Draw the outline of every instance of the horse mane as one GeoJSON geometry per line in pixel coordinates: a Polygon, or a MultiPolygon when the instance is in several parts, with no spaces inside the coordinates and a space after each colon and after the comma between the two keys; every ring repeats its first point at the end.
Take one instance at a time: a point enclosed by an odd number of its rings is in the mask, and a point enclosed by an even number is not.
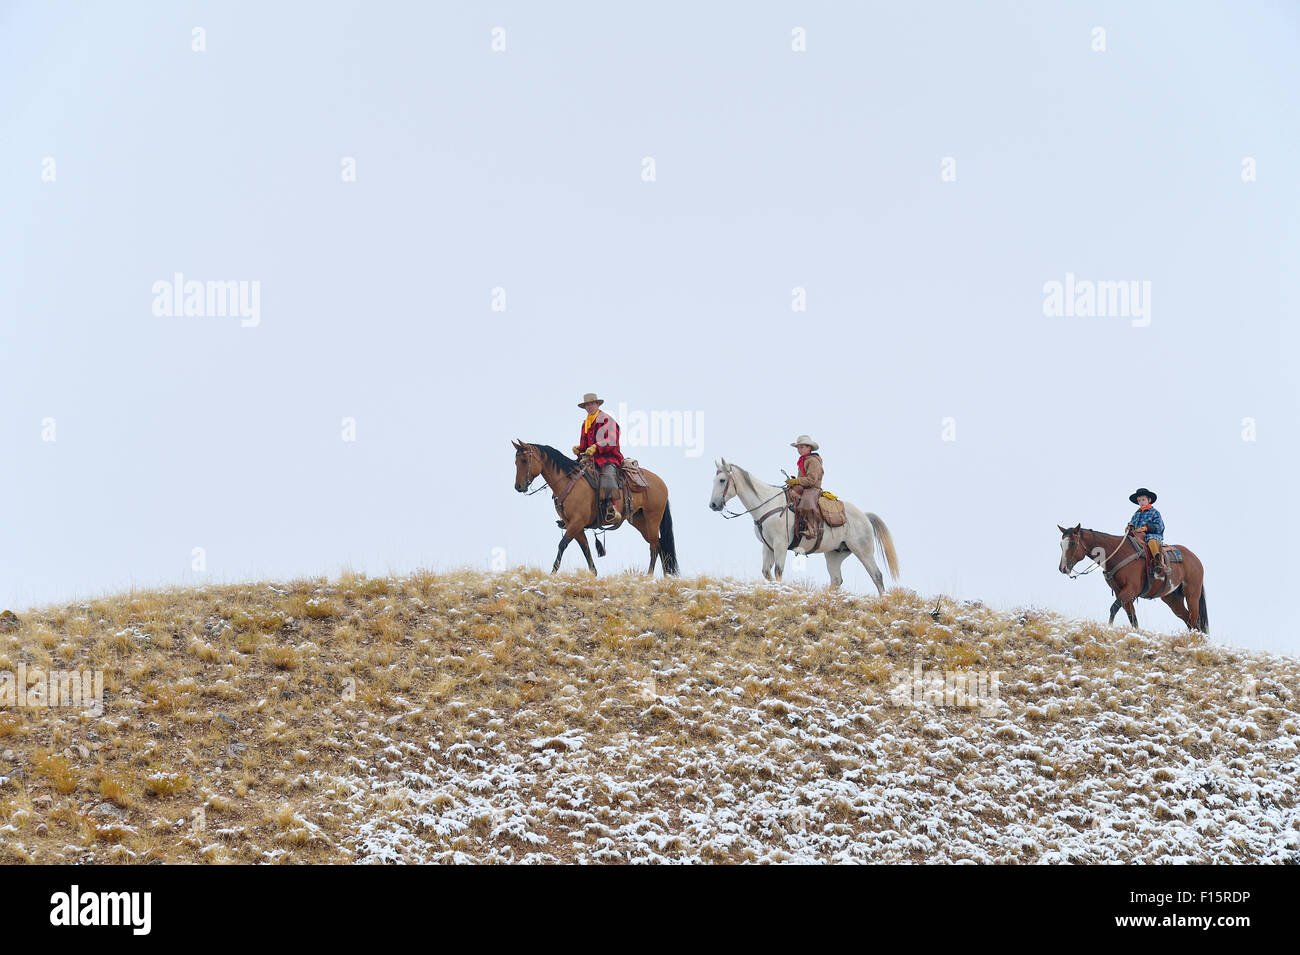
{"type": "Polygon", "coordinates": [[[738,465],[732,465],[739,472],[752,493],[757,494],[757,490],[754,486],[751,474],[742,467],[738,465]]]}
{"type": "Polygon", "coordinates": [[[542,455],[549,462],[564,475],[571,475],[579,469],[580,461],[569,457],[559,450],[551,446],[542,444],[534,444],[534,446],[542,455]]]}
{"type": "Polygon", "coordinates": [[[751,474],[747,470],[740,466],[735,464],[730,464],[735,470],[739,471],[748,486],[752,494],[759,495],[760,493],[755,486],[754,479],[751,474]]]}

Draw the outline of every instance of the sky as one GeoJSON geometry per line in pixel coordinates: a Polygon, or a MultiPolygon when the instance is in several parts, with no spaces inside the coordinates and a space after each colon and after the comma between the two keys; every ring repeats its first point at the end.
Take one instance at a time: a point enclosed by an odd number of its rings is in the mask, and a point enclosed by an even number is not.
{"type": "MultiPolygon", "coordinates": [[[[1212,639],[1246,648],[1300,653],[1300,610],[1293,599],[1298,348],[1300,7],[1284,3],[862,4],[36,3],[0,2],[0,439],[6,452],[0,526],[0,604],[16,609],[162,585],[551,564],[559,535],[548,496],[515,494],[512,438],[568,448],[578,440],[581,394],[596,390],[624,423],[677,413],[689,429],[625,441],[624,451],[668,482],[682,572],[758,579],[762,550],[745,521],[725,521],[706,507],[719,456],[775,482],[794,467],[796,434],[820,442],[828,489],[883,518],[897,542],[903,587],[1007,608],[1040,607],[1104,622],[1112,598],[1098,575],[1070,581],[1058,572],[1060,524],[1121,531],[1139,484],[1156,490],[1168,535],[1203,559],[1212,639]],[[167,292],[178,275],[202,291],[189,310],[167,292]],[[1076,297],[1097,283],[1124,283],[1097,308],[1076,297]],[[1071,290],[1071,308],[1052,307],[1052,282],[1071,290]]],[[[610,536],[601,574],[645,567],[647,545],[628,527],[610,536]]],[[[1140,603],[1142,626],[1174,634],[1183,627],[1162,603],[1140,603]]],[[[786,578],[825,584],[824,559],[815,556],[786,578]]],[[[847,561],[846,587],[874,593],[864,568],[847,561]]]]}

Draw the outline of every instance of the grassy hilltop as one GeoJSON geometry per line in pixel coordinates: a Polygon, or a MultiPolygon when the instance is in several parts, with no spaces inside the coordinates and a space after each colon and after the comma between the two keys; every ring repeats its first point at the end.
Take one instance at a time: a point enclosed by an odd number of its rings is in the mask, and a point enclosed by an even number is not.
{"type": "Polygon", "coordinates": [[[0,635],[0,671],[102,670],[103,711],[14,705],[0,710],[0,862],[836,861],[933,862],[1300,862],[1300,660],[1217,647],[1199,635],[1154,636],[1029,610],[1011,613],[895,590],[880,598],[776,584],[515,571],[266,583],[134,594],[32,612],[0,635]],[[981,699],[967,706],[912,687],[917,668],[980,676],[981,699]]]}

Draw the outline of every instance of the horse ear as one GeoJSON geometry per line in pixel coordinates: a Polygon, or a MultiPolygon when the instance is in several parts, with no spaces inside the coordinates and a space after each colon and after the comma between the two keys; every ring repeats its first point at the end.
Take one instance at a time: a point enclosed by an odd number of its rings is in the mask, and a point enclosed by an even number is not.
{"type": "Polygon", "coordinates": [[[1062,525],[1057,525],[1058,529],[1062,532],[1062,534],[1068,533],[1067,529],[1061,526],[1062,525]]]}
{"type": "Polygon", "coordinates": [[[1072,530],[1076,533],[1081,532],[1081,522],[1080,524],[1076,524],[1076,525],[1072,530]]]}

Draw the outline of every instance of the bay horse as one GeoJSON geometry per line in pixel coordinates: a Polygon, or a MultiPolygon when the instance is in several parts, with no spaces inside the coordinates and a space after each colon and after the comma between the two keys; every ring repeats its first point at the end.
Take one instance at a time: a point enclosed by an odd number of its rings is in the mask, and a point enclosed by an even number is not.
{"type": "MultiPolygon", "coordinates": [[[[597,525],[598,491],[590,486],[583,473],[583,461],[569,457],[554,447],[514,440],[516,472],[514,486],[517,492],[526,493],[537,477],[541,476],[550,488],[562,516],[564,533],[560,540],[552,572],[558,571],[564,551],[571,541],[578,540],[591,573],[597,573],[587,542],[586,529],[597,525]]],[[[654,575],[657,560],[661,557],[664,576],[677,575],[679,571],[666,485],[659,476],[644,468],[640,470],[649,485],[646,489],[632,487],[630,513],[622,516],[642,534],[650,548],[649,574],[654,575]]]]}
{"type": "Polygon", "coordinates": [[[1132,627],[1139,627],[1133,602],[1138,598],[1162,599],[1189,628],[1209,635],[1208,616],[1204,587],[1204,570],[1200,561],[1186,546],[1176,545],[1183,561],[1167,561],[1170,576],[1153,589],[1147,571],[1144,534],[1113,535],[1077,526],[1068,529],[1057,525],[1062,534],[1059,571],[1073,577],[1082,575],[1070,573],[1075,565],[1086,557],[1094,560],[1094,565],[1081,573],[1086,574],[1099,567],[1116,597],[1110,609],[1109,623],[1113,625],[1118,609],[1123,605],[1132,627]]]}
{"type": "MultiPolygon", "coordinates": [[[[762,572],[766,579],[782,579],[787,549],[791,548],[795,525],[795,513],[786,500],[786,488],[766,484],[744,469],[723,460],[714,463],[717,468],[709,507],[720,513],[728,500],[737,496],[754,522],[754,532],[764,546],[762,572]]],[[[893,580],[899,577],[897,557],[891,535],[886,525],[876,514],[862,511],[845,500],[846,523],[839,527],[826,526],[819,548],[809,552],[825,554],[832,587],[838,588],[843,582],[841,565],[851,552],[863,563],[881,595],[885,592],[883,575],[874,555],[878,548],[893,580]]]]}

